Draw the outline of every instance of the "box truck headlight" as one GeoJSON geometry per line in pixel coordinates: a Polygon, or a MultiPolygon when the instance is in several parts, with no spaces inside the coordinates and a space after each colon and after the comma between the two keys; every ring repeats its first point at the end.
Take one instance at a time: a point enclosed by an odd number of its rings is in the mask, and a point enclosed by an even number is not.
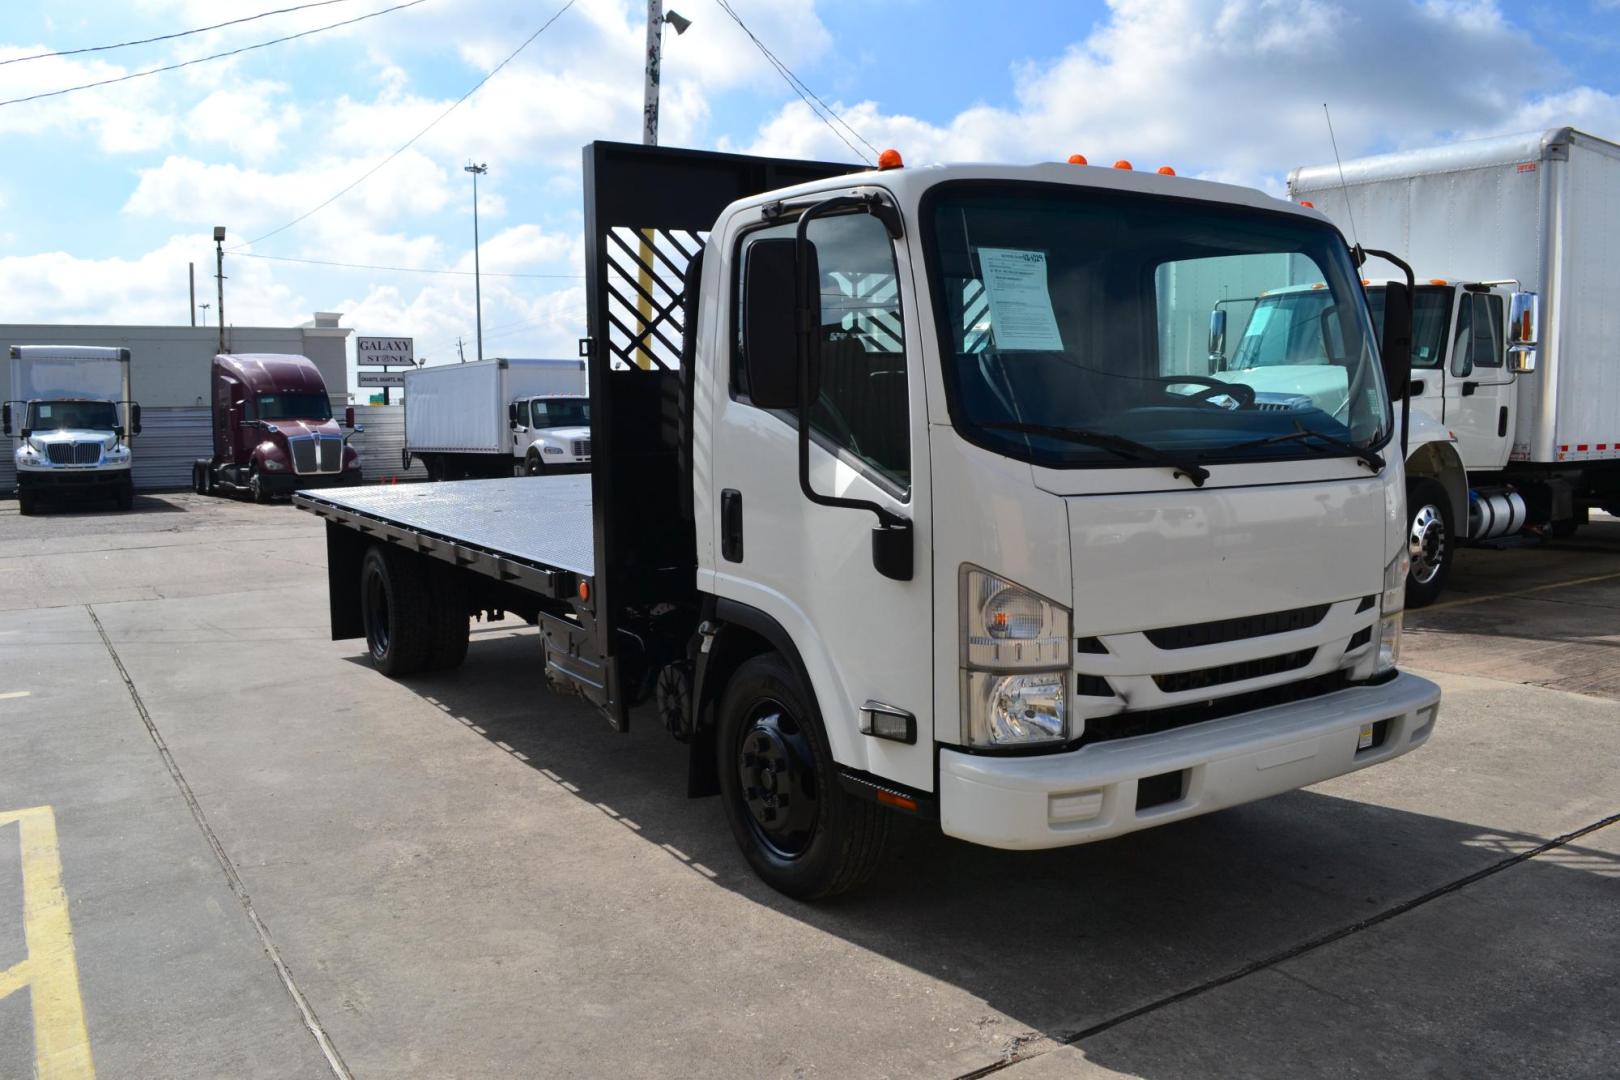
{"type": "Polygon", "coordinates": [[[562,455],[564,452],[561,447],[547,445],[542,448],[542,453],[549,455],[562,455]]]}
{"type": "Polygon", "coordinates": [[[1071,663],[1069,610],[1029,590],[981,569],[964,566],[961,574],[962,660],[963,674],[962,737],[965,744],[995,749],[1063,742],[1074,736],[1069,727],[1068,690],[1071,663]]]}
{"type": "Polygon", "coordinates": [[[1395,669],[1399,662],[1405,590],[1409,567],[1409,555],[1404,547],[1386,567],[1380,605],[1380,620],[1378,630],[1378,651],[1374,675],[1382,675],[1395,669]]]}

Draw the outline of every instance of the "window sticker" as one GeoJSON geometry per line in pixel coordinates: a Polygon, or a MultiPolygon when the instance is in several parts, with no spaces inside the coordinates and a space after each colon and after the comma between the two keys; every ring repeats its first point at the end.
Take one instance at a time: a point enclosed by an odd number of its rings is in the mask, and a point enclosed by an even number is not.
{"type": "Polygon", "coordinates": [[[1047,260],[1045,251],[980,247],[977,251],[990,313],[990,329],[996,348],[1001,351],[1061,351],[1063,346],[1048,287],[1047,260]]]}
{"type": "Polygon", "coordinates": [[[49,404],[41,404],[37,406],[39,419],[51,419],[53,415],[52,412],[52,406],[49,404]]]}

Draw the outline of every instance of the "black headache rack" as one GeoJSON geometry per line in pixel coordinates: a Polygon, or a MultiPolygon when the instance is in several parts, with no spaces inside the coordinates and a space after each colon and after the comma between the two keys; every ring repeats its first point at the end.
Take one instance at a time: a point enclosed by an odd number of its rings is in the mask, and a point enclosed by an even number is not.
{"type": "MultiPolygon", "coordinates": [[[[867,166],[770,158],[596,141],[583,150],[588,337],[580,343],[588,364],[592,435],[592,498],[596,572],[587,615],[595,619],[601,686],[581,685],[619,730],[628,730],[628,707],[645,695],[659,666],[681,658],[698,622],[692,480],[692,360],[695,350],[696,283],[707,233],[727,205],[739,199],[815,180],[863,171],[867,166]]],[[[549,638],[570,628],[542,620],[549,638]]]]}

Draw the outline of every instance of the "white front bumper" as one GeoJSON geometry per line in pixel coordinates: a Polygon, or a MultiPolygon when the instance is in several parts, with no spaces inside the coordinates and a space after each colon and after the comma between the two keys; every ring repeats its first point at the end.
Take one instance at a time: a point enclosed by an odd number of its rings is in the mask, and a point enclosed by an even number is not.
{"type": "Polygon", "coordinates": [[[1093,744],[1066,753],[1027,757],[994,757],[941,748],[939,758],[939,800],[941,827],[946,834],[992,847],[1032,849],[1087,843],[1289,791],[1405,754],[1428,739],[1438,713],[1440,690],[1433,682],[1403,672],[1385,685],[1349,689],[1305,701],[1268,708],[1160,733],[1093,744]],[[1137,810],[1137,786],[1140,779],[1188,769],[1181,799],[1137,810]],[[1358,737],[1364,725],[1388,720],[1382,745],[1357,751],[1358,737]]]}

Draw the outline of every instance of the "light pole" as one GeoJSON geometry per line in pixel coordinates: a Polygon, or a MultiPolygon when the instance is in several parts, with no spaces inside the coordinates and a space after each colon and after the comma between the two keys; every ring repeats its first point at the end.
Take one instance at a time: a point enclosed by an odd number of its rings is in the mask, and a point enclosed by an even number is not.
{"type": "Polygon", "coordinates": [[[473,178],[474,253],[475,257],[475,297],[477,332],[477,359],[482,361],[481,294],[481,275],[478,230],[478,199],[477,195],[478,177],[487,173],[487,164],[469,164],[464,167],[464,171],[471,173],[473,178]]]}
{"type": "Polygon", "coordinates": [[[661,67],[661,38],[663,25],[668,22],[680,36],[690,27],[691,21],[673,11],[664,12],[662,0],[648,0],[645,73],[644,117],[643,144],[656,146],[657,140],[661,67]]]}
{"type": "Polygon", "coordinates": [[[214,226],[213,234],[216,245],[216,272],[218,295],[217,313],[219,326],[218,333],[218,352],[222,354],[226,352],[224,324],[223,283],[224,279],[223,270],[223,249],[222,245],[226,235],[226,228],[222,226],[214,226]]]}

